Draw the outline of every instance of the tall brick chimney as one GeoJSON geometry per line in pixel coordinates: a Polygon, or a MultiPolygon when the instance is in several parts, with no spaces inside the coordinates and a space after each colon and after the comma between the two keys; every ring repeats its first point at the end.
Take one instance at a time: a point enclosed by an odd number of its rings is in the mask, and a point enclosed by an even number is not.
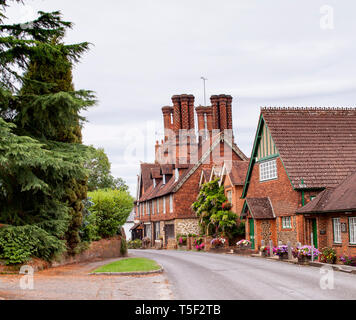
{"type": "Polygon", "coordinates": [[[198,124],[199,136],[203,138],[204,141],[206,139],[208,134],[211,134],[213,127],[213,118],[212,107],[209,107],[199,106],[195,108],[197,115],[198,120],[198,124]]]}
{"type": "Polygon", "coordinates": [[[173,107],[173,130],[175,134],[176,138],[175,142],[176,144],[176,163],[180,162],[179,159],[186,159],[185,162],[190,160],[191,146],[196,143],[195,133],[194,110],[194,95],[181,94],[183,95],[175,95],[172,97],[173,107]],[[178,154],[181,152],[188,153],[186,154],[178,154]],[[179,141],[180,137],[181,140],[183,135],[183,141],[179,141]],[[184,146],[180,145],[182,142],[184,146]]]}
{"type": "Polygon", "coordinates": [[[221,94],[223,95],[215,95],[211,96],[212,109],[213,117],[213,129],[215,129],[221,131],[228,130],[232,130],[232,97],[229,95],[225,95],[221,94]]]}
{"type": "Polygon", "coordinates": [[[169,106],[164,106],[162,109],[164,125],[164,141],[167,141],[171,132],[172,129],[173,131],[173,107],[169,106]]]}

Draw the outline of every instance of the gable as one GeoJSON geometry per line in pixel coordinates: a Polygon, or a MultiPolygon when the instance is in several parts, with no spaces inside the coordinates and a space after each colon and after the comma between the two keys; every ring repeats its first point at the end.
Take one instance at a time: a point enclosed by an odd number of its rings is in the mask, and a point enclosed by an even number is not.
{"type": "Polygon", "coordinates": [[[278,152],[275,144],[268,128],[265,122],[263,122],[262,125],[261,132],[261,136],[258,142],[256,158],[257,158],[256,161],[260,161],[271,157],[278,156],[278,152]]]}
{"type": "MultiPolygon", "coordinates": [[[[259,120],[258,126],[255,137],[252,153],[249,164],[246,177],[242,194],[242,198],[246,197],[251,177],[253,167],[257,163],[261,161],[274,158],[279,157],[282,163],[288,177],[289,178],[288,172],[286,170],[275,143],[271,133],[261,112],[259,120]]],[[[289,179],[293,188],[294,190],[293,182],[289,179]]]]}

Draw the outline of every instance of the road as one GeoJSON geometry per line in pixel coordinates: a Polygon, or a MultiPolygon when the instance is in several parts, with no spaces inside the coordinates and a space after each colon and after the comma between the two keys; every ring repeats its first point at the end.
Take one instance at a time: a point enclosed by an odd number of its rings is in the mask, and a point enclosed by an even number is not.
{"type": "Polygon", "coordinates": [[[333,278],[333,289],[322,289],[320,283],[322,277],[320,268],[305,266],[255,257],[201,252],[154,250],[130,250],[130,255],[150,258],[155,260],[163,266],[173,294],[173,299],[221,300],[230,299],[296,299],[300,300],[321,299],[356,299],[356,274],[350,274],[338,271],[332,272],[333,278]]]}

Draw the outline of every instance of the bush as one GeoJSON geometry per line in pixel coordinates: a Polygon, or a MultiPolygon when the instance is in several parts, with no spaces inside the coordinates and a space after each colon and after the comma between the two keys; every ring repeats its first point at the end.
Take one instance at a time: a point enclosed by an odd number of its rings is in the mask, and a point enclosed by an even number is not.
{"type": "Polygon", "coordinates": [[[122,255],[126,255],[127,253],[127,244],[126,239],[122,238],[121,239],[121,243],[120,252],[122,255]]]}
{"type": "Polygon", "coordinates": [[[128,241],[128,244],[127,245],[129,249],[138,249],[142,247],[142,241],[139,239],[134,240],[128,241]]]}
{"type": "Polygon", "coordinates": [[[27,225],[25,226],[11,226],[0,229],[0,258],[5,260],[6,265],[26,263],[30,258],[35,257],[49,261],[56,255],[63,253],[66,249],[64,240],[60,240],[56,237],[49,234],[44,230],[34,225],[27,225]]]}
{"type": "Polygon", "coordinates": [[[187,245],[187,235],[179,234],[177,234],[176,239],[179,246],[183,246],[187,245]]]}
{"type": "Polygon", "coordinates": [[[320,261],[324,263],[329,263],[333,264],[336,262],[337,258],[336,252],[333,248],[329,248],[327,247],[322,249],[320,257],[320,261]]]}
{"type": "Polygon", "coordinates": [[[82,232],[83,238],[92,241],[98,240],[101,238],[107,238],[119,234],[120,228],[126,221],[133,207],[133,199],[128,192],[120,190],[111,190],[98,190],[87,194],[89,196],[92,203],[88,210],[89,211],[84,220],[84,226],[82,232]]]}

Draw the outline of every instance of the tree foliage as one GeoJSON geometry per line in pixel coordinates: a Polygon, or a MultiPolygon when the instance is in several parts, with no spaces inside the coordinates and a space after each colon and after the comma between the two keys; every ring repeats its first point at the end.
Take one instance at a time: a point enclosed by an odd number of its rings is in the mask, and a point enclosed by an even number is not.
{"type": "Polygon", "coordinates": [[[105,190],[99,190],[88,193],[91,203],[90,207],[88,209],[88,214],[85,219],[84,229],[83,231],[85,239],[90,241],[111,237],[119,233],[120,228],[126,221],[133,207],[133,199],[128,192],[121,190],[115,190],[107,189],[105,190]]]}
{"type": "MultiPolygon", "coordinates": [[[[81,129],[84,119],[78,113],[96,103],[92,91],[73,89],[71,68],[89,48],[88,42],[67,45],[62,42],[66,30],[72,27],[72,23],[63,21],[60,12],[45,13],[40,11],[38,19],[27,23],[25,29],[23,24],[6,25],[2,23],[4,15],[0,21],[0,192],[0,222],[17,227],[39,228],[49,236],[43,237],[40,231],[35,233],[48,241],[48,247],[51,248],[50,236],[56,237],[58,241],[66,240],[69,253],[80,242],[79,231],[82,221],[83,200],[86,196],[87,189],[86,182],[88,173],[84,165],[90,155],[89,149],[81,144],[81,129]]],[[[1,1],[0,7],[4,8],[7,2],[1,1]]]]}
{"type": "Polygon", "coordinates": [[[94,191],[100,189],[115,189],[119,190],[128,191],[128,187],[125,182],[122,178],[114,178],[111,173],[111,164],[103,148],[95,149],[93,146],[91,149],[91,156],[89,160],[84,166],[89,170],[88,185],[88,191],[94,191]]]}
{"type": "Polygon", "coordinates": [[[224,193],[224,187],[219,185],[218,179],[213,181],[208,182],[203,185],[200,191],[196,202],[193,203],[192,207],[199,219],[199,224],[202,230],[206,235],[217,234],[221,233],[225,235],[228,235],[236,225],[237,219],[237,215],[231,211],[223,208],[223,204],[227,199],[224,193]]]}

